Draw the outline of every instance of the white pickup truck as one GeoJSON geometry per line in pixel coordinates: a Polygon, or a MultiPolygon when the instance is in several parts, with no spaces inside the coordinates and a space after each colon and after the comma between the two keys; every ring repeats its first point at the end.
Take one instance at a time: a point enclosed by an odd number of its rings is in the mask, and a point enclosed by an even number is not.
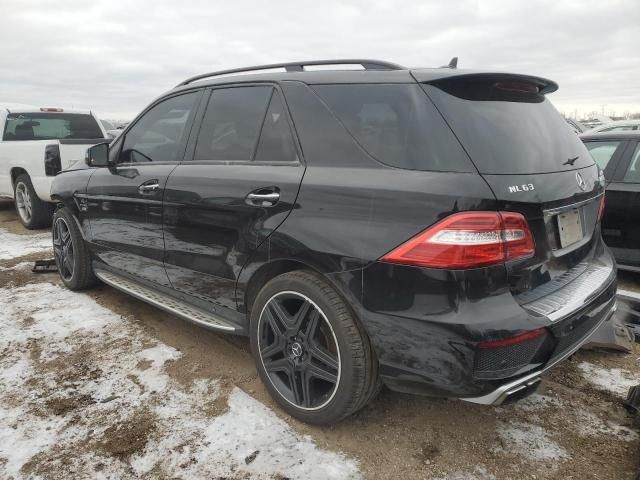
{"type": "Polygon", "coordinates": [[[83,161],[87,148],[96,143],[104,142],[108,137],[97,117],[91,111],[66,110],[59,108],[15,107],[0,105],[0,198],[13,199],[21,222],[28,229],[42,228],[50,225],[52,216],[53,206],[49,193],[52,180],[57,173],[79,161],[83,161]]]}

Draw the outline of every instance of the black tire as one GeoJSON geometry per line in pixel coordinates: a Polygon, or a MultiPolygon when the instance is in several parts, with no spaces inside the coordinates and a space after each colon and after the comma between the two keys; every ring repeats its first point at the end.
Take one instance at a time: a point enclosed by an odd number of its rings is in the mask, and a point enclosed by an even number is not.
{"type": "Polygon", "coordinates": [[[62,207],[56,210],[53,216],[52,235],[53,240],[54,256],[60,277],[66,287],[72,290],[81,290],[89,288],[98,283],[91,264],[91,259],[86,245],[74,216],[68,208],[62,207]]]}
{"type": "Polygon", "coordinates": [[[17,177],[14,186],[14,200],[18,217],[25,228],[30,229],[34,229],[45,228],[51,226],[54,204],[41,200],[37,195],[34,189],[29,176],[23,173],[17,177]]]}
{"type": "MultiPolygon", "coordinates": [[[[350,308],[329,283],[316,273],[307,271],[295,271],[278,276],[266,284],[258,294],[251,309],[250,322],[250,334],[251,346],[259,375],[274,399],[288,414],[304,422],[315,424],[326,424],[340,421],[365,406],[379,391],[378,364],[367,335],[350,308]],[[300,341],[297,335],[292,338],[290,329],[284,328],[285,334],[279,336],[271,324],[283,307],[291,323],[275,322],[281,325],[294,325],[297,318],[308,318],[306,326],[313,324],[311,318],[317,318],[315,330],[321,332],[322,351],[339,359],[334,384],[322,378],[313,378],[317,373],[295,373],[305,369],[305,363],[320,366],[323,373],[330,363],[318,364],[316,354],[317,340],[310,340],[305,333],[300,341]],[[306,379],[307,398],[299,400],[294,388],[290,388],[294,380],[298,386],[304,385],[306,379]],[[310,304],[311,313],[296,315],[299,305],[310,304]],[[299,356],[293,351],[297,342],[302,352],[299,356]],[[300,385],[295,379],[297,374],[300,379],[300,385]],[[283,342],[288,346],[281,349],[283,342]],[[279,307],[273,306],[279,302],[279,307]]],[[[298,390],[303,393],[306,387],[302,386],[298,390]]]]}

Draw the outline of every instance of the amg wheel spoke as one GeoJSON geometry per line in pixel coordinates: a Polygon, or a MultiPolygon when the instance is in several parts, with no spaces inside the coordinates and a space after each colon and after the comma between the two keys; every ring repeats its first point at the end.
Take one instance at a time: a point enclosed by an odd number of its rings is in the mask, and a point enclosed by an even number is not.
{"type": "Polygon", "coordinates": [[[265,362],[263,358],[264,365],[267,372],[275,373],[276,372],[283,372],[290,376],[292,370],[290,360],[286,358],[277,360],[265,362]]]}
{"type": "Polygon", "coordinates": [[[292,318],[291,321],[291,329],[296,331],[296,332],[300,331],[304,321],[307,316],[312,308],[311,303],[305,300],[300,306],[298,310],[292,318]]]}
{"type": "Polygon", "coordinates": [[[326,368],[318,366],[314,364],[310,364],[307,368],[307,374],[311,377],[320,379],[328,382],[336,385],[338,379],[337,374],[331,371],[326,368]]]}
{"type": "Polygon", "coordinates": [[[265,348],[261,349],[260,354],[264,360],[269,360],[278,354],[284,355],[284,346],[281,337],[277,337],[274,342],[270,345],[266,346],[265,348]]]}
{"type": "Polygon", "coordinates": [[[292,384],[292,390],[294,395],[295,401],[298,405],[308,408],[309,404],[309,396],[304,394],[307,393],[308,395],[308,389],[305,388],[305,378],[306,376],[303,371],[296,370],[292,370],[291,376],[292,384]]]}
{"type": "Polygon", "coordinates": [[[314,338],[320,324],[320,314],[317,309],[313,309],[313,311],[309,315],[309,319],[306,325],[304,331],[304,337],[310,341],[314,338]]]}
{"type": "Polygon", "coordinates": [[[64,265],[70,275],[72,274],[73,270],[73,260],[69,256],[65,256],[64,259],[64,265]]]}
{"type": "Polygon", "coordinates": [[[310,355],[321,364],[331,370],[338,370],[339,361],[336,355],[330,352],[319,345],[313,344],[309,350],[310,355]]]}

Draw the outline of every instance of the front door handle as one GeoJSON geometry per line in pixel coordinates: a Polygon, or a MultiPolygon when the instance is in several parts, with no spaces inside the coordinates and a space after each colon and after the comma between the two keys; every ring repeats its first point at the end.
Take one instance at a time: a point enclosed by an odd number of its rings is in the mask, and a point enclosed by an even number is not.
{"type": "Polygon", "coordinates": [[[252,206],[257,206],[268,207],[273,206],[279,201],[280,197],[279,189],[275,188],[271,189],[262,189],[249,193],[245,199],[245,203],[252,206]]]}
{"type": "Polygon", "coordinates": [[[138,192],[141,194],[146,195],[155,193],[160,188],[158,180],[151,180],[141,184],[138,188],[138,192]]]}

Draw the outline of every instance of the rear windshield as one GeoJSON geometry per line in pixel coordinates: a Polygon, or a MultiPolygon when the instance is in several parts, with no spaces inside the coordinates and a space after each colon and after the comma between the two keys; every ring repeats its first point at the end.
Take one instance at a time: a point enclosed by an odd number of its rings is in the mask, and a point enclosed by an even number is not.
{"type": "Polygon", "coordinates": [[[94,117],[88,114],[56,113],[13,113],[8,115],[3,136],[4,141],[19,140],[78,139],[90,139],[103,138],[103,135],[94,117]]]}
{"type": "Polygon", "coordinates": [[[541,94],[523,94],[495,91],[485,84],[479,86],[471,83],[449,81],[439,85],[424,84],[425,90],[443,115],[481,173],[492,174],[524,174],[547,173],[581,168],[593,164],[593,160],[582,143],[549,101],[541,94]]]}
{"type": "Polygon", "coordinates": [[[471,172],[476,170],[453,134],[418,84],[333,84],[331,85],[314,85],[315,90],[350,133],[367,152],[378,161],[387,165],[404,169],[461,172],[471,172]]]}

